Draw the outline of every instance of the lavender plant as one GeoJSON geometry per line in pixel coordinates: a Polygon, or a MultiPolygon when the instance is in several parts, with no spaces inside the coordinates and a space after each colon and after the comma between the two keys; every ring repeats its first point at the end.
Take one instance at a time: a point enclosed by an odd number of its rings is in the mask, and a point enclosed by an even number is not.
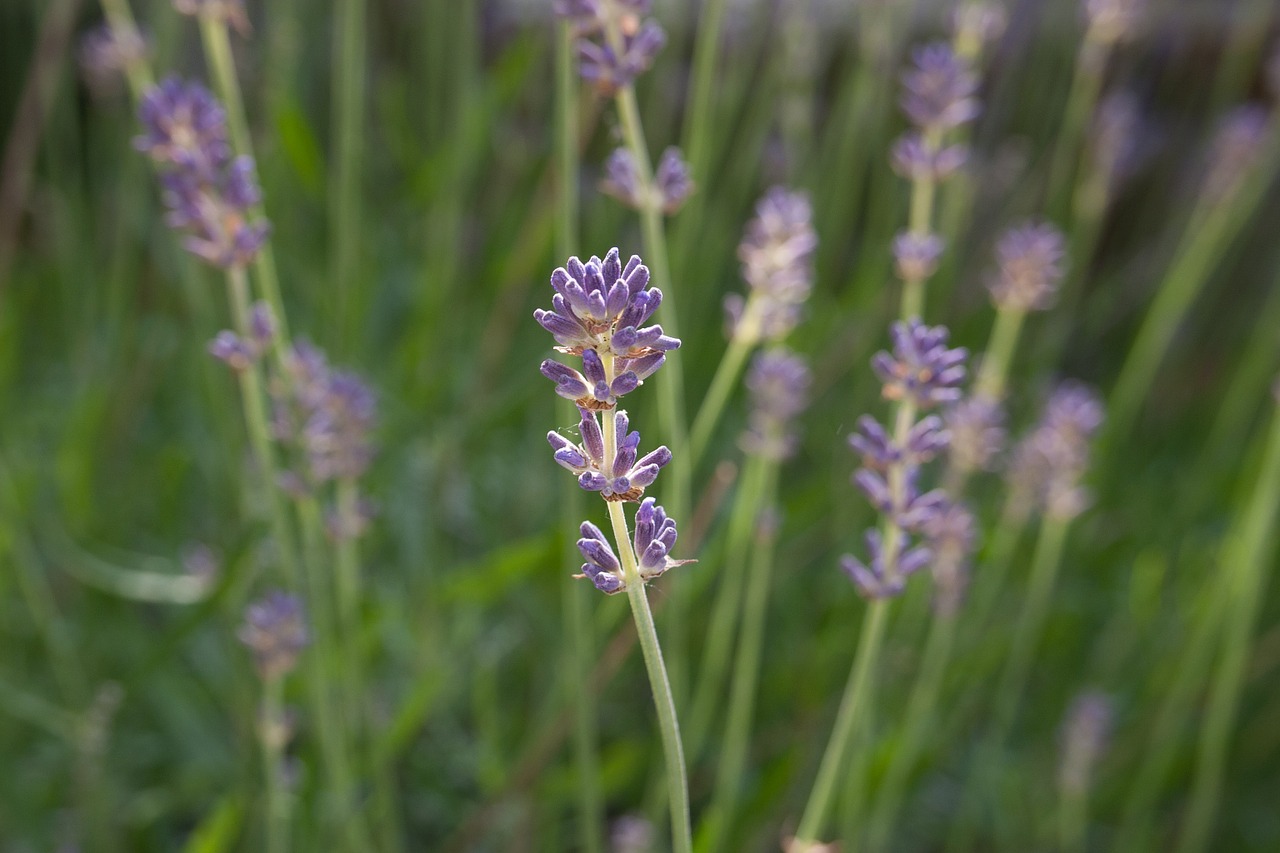
{"type": "Polygon", "coordinates": [[[1059,848],[1066,851],[1087,849],[1087,809],[1089,793],[1093,788],[1097,765],[1104,754],[1110,739],[1114,718],[1114,705],[1106,695],[1096,691],[1087,691],[1075,697],[1068,711],[1061,734],[1061,754],[1058,770],[1058,786],[1061,800],[1059,808],[1059,848]]]}
{"type": "Polygon", "coordinates": [[[680,342],[655,325],[644,326],[662,302],[662,291],[650,286],[649,269],[634,254],[623,267],[617,247],[601,259],[594,256],[584,263],[575,256],[551,275],[552,310],[536,310],[534,319],[555,338],[559,352],[582,358],[582,372],[552,360],[543,361],[541,372],[555,381],[559,395],[573,398],[580,408],[579,442],[575,444],[554,431],[547,434],[557,463],[575,474],[582,489],[600,493],[608,508],[613,542],[592,522],[583,522],[578,546],[585,560],[581,573],[604,593],[627,592],[657,709],[665,757],[674,849],[692,850],[687,779],[675,705],[644,585],[684,562],[670,557],[677,538],[676,523],[652,498],[640,499],[672,456],[665,445],[639,457],[640,433],[630,430],[626,413],[617,408],[619,400],[656,371],[680,342]],[[638,501],[633,538],[621,504],[638,501]]]}

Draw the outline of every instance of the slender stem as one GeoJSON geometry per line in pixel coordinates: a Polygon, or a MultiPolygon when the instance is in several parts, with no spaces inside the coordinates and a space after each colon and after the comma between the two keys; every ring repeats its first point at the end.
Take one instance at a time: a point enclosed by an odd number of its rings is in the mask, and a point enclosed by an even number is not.
{"type": "Polygon", "coordinates": [[[1091,33],[1086,33],[1078,54],[1065,108],[1063,124],[1055,142],[1047,189],[1047,207],[1052,217],[1060,221],[1068,212],[1075,174],[1075,167],[1080,158],[1081,139],[1101,89],[1105,64],[1109,52],[1108,46],[1100,41],[1091,33]]]}
{"type": "Polygon", "coordinates": [[[690,467],[697,467],[723,412],[728,399],[736,385],[747,357],[755,347],[757,338],[753,328],[756,323],[758,302],[752,294],[744,308],[739,330],[732,337],[694,419],[688,449],[690,467]]]}
{"type": "Polygon", "coordinates": [[[283,678],[270,676],[265,682],[259,726],[262,751],[265,792],[266,853],[285,853],[289,848],[290,825],[288,796],[283,785],[283,771],[282,756],[287,737],[287,724],[284,717],[283,698],[283,678]]]}
{"type": "Polygon", "coordinates": [[[937,615],[931,623],[919,673],[914,683],[908,702],[898,749],[894,753],[880,788],[881,793],[871,820],[870,850],[888,850],[895,820],[904,796],[906,782],[917,758],[930,733],[928,724],[938,709],[938,699],[944,674],[952,653],[956,628],[956,617],[949,615],[937,615]]]}
{"type": "Polygon", "coordinates": [[[1224,630],[1224,648],[1221,660],[1215,671],[1205,722],[1201,729],[1197,758],[1198,766],[1189,812],[1178,849],[1182,853],[1207,849],[1221,792],[1232,728],[1242,693],[1250,646],[1264,595],[1269,567],[1273,558],[1274,523],[1280,501],[1280,414],[1274,414],[1266,457],[1238,532],[1224,544],[1222,566],[1231,573],[1227,581],[1231,594],[1224,630]]]}
{"type": "MultiPolygon", "coordinates": [[[[709,848],[714,851],[721,845],[724,830],[734,825],[734,812],[747,766],[747,755],[764,643],[764,630],[768,606],[776,531],[770,523],[761,528],[752,549],[749,572],[745,580],[745,597],[740,636],[728,700],[728,718],[715,782],[712,813],[717,818],[709,848]]],[[[764,484],[756,507],[761,508],[770,504],[776,491],[777,465],[770,461],[764,461],[764,484]]]]}
{"type": "Polygon", "coordinates": [[[1087,832],[1087,793],[1082,791],[1063,791],[1060,796],[1057,825],[1059,849],[1064,853],[1082,853],[1086,850],[1087,832]]]}
{"type": "Polygon", "coordinates": [[[824,753],[814,785],[797,831],[795,849],[802,851],[818,844],[827,821],[850,741],[861,711],[867,703],[872,689],[872,665],[878,655],[885,631],[890,599],[878,599],[870,603],[864,622],[856,656],[831,735],[824,753]]]}
{"type": "Polygon", "coordinates": [[[333,89],[334,133],[335,144],[334,189],[330,196],[330,228],[334,252],[331,273],[338,331],[337,340],[349,345],[353,334],[352,319],[358,324],[362,317],[354,304],[358,292],[357,276],[360,242],[361,204],[360,183],[362,148],[361,128],[364,109],[365,55],[365,0],[338,0],[335,18],[333,53],[335,57],[333,89]]]}
{"type": "Polygon", "coordinates": [[[644,584],[640,576],[621,502],[608,502],[608,508],[615,542],[619,551],[628,595],[657,711],[667,773],[667,791],[671,812],[673,848],[676,853],[691,853],[692,847],[688,785],[675,705],[644,584]]]}
{"type": "MultiPolygon", "coordinates": [[[[596,694],[588,686],[591,650],[596,647],[592,637],[587,598],[593,591],[580,584],[565,583],[563,587],[562,608],[569,628],[566,655],[566,685],[576,719],[573,726],[579,820],[579,846],[586,853],[600,853],[604,836],[604,810],[599,782],[598,731],[596,694]]],[[[579,234],[578,187],[579,160],[578,141],[578,88],[574,58],[574,32],[567,22],[558,27],[556,55],[556,118],[559,173],[559,219],[557,232],[558,256],[564,258],[574,253],[579,234]]],[[[583,494],[576,484],[566,480],[561,504],[563,529],[570,530],[582,519],[583,494]]],[[[567,401],[562,401],[556,410],[567,420],[573,417],[576,408],[567,401]]],[[[571,536],[566,544],[570,565],[578,555],[571,536]]]]}
{"type": "MultiPolygon", "coordinates": [[[[226,107],[232,143],[236,151],[253,158],[253,146],[235,67],[226,23],[208,15],[200,15],[200,28],[206,54],[219,96],[226,107]]],[[[288,326],[280,291],[271,243],[267,241],[262,246],[254,262],[256,277],[261,296],[270,306],[275,317],[277,328],[274,345],[277,358],[282,361],[289,345],[288,326]]],[[[259,204],[250,209],[251,216],[256,219],[266,217],[265,209],[259,204]]]]}
{"type": "Polygon", "coordinates": [[[715,80],[726,0],[704,0],[697,24],[697,35],[693,61],[694,65],[690,88],[691,94],[685,114],[684,143],[690,165],[696,178],[704,181],[708,157],[709,131],[713,124],[711,101],[715,80]]]}
{"type": "Polygon", "coordinates": [[[974,387],[974,394],[993,401],[999,401],[1002,397],[1009,367],[1016,347],[1025,313],[1021,310],[1001,307],[997,310],[996,319],[993,325],[987,350],[982,361],[979,374],[974,387]]]}

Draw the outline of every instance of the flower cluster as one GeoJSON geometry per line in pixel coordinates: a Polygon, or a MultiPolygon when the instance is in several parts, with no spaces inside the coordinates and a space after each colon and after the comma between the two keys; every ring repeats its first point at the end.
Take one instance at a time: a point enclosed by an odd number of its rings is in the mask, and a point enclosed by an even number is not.
{"type": "MultiPolygon", "coordinates": [[[[862,466],[854,475],[854,481],[888,522],[893,537],[888,543],[877,529],[866,534],[869,559],[866,564],[851,556],[844,557],[841,564],[865,597],[880,598],[900,594],[907,576],[935,560],[934,547],[910,544],[910,533],[946,541],[949,548],[961,538],[954,531],[960,520],[947,516],[953,506],[941,489],[922,492],[918,485],[921,466],[935,458],[948,444],[951,438],[940,417],[927,414],[896,436],[869,415],[859,419],[857,432],[849,437],[849,445],[861,456],[862,466]]],[[[884,383],[883,394],[887,399],[901,401],[911,410],[920,412],[959,399],[959,386],[966,374],[966,350],[947,348],[948,332],[944,327],[927,327],[916,320],[893,325],[893,353],[880,352],[873,358],[873,367],[884,383]]]]}
{"type": "MultiPolygon", "coordinates": [[[[693,561],[672,559],[669,555],[677,539],[676,524],[652,498],[646,498],[637,509],[633,542],[639,576],[645,583],[660,576],[670,569],[693,561]]],[[[583,522],[580,529],[581,535],[577,545],[586,562],[582,565],[582,577],[590,579],[598,589],[608,594],[614,594],[624,590],[626,586],[621,565],[607,538],[599,528],[590,522],[583,522]]]]}
{"type": "Polygon", "coordinates": [[[220,21],[232,26],[242,34],[247,34],[250,28],[243,0],[173,0],[173,8],[180,13],[191,16],[198,16],[220,21]]]}
{"type": "Polygon", "coordinates": [[[1064,793],[1079,796],[1087,792],[1095,766],[1104,753],[1109,739],[1114,715],[1113,703],[1106,695],[1095,691],[1088,691],[1077,696],[1068,711],[1061,736],[1062,750],[1059,772],[1059,784],[1064,793]]]}
{"type": "Polygon", "coordinates": [[[208,352],[225,363],[234,371],[239,372],[246,370],[263,356],[274,342],[276,331],[275,320],[268,305],[264,302],[257,302],[251,307],[249,337],[244,338],[229,330],[223,330],[208,344],[208,352]]]}
{"type": "Polygon", "coordinates": [[[934,516],[926,526],[924,533],[934,557],[931,568],[935,589],[934,609],[937,614],[944,617],[954,616],[963,602],[968,584],[970,572],[969,560],[976,545],[978,535],[976,522],[972,513],[961,504],[947,502],[934,516]]]}
{"type": "Polygon", "coordinates": [[[1040,423],[1016,447],[1010,462],[1009,481],[1015,495],[1023,496],[1025,505],[1039,507],[1051,518],[1067,520],[1079,515],[1089,504],[1088,492],[1079,484],[1089,466],[1090,441],[1103,422],[1104,408],[1096,392],[1080,383],[1066,382],[1054,390],[1047,403],[1040,423]]]}
{"type": "Polygon", "coordinates": [[[781,346],[757,354],[746,376],[745,384],[752,401],[749,427],[741,441],[744,451],[777,461],[786,458],[794,452],[796,441],[793,422],[806,406],[811,378],[810,370],[802,358],[781,346]]]}
{"type": "Polygon", "coordinates": [[[121,74],[145,60],[150,50],[147,41],[134,27],[118,28],[107,23],[88,31],[81,39],[78,51],[79,64],[84,77],[97,94],[106,94],[112,92],[118,87],[121,74]]]}
{"type": "Polygon", "coordinates": [[[950,437],[949,457],[952,468],[966,475],[981,470],[990,470],[1005,444],[1004,414],[1001,405],[987,398],[980,396],[969,396],[957,402],[947,409],[944,418],[950,437]]]}
{"type": "Polygon", "coordinates": [[[1020,311],[1044,310],[1052,304],[1065,273],[1066,241],[1058,229],[1047,223],[1029,223],[1009,230],[998,240],[995,248],[998,270],[988,281],[987,286],[993,302],[998,309],[1020,311]]]}
{"type": "Polygon", "coordinates": [[[246,607],[245,620],[238,633],[238,637],[251,652],[260,677],[265,681],[276,680],[289,673],[296,665],[298,657],[310,641],[303,605],[299,597],[279,591],[274,591],[246,607]]]}
{"type": "Polygon", "coordinates": [[[903,77],[904,89],[901,106],[913,127],[894,144],[891,159],[896,172],[911,180],[942,180],[961,167],[967,158],[967,150],[962,144],[946,145],[942,139],[947,132],[971,122],[980,111],[976,96],[978,81],[968,62],[956,54],[949,44],[938,42],[915,50],[912,55],[913,65],[903,77]]]}
{"type": "Polygon", "coordinates": [[[606,162],[606,175],[601,184],[602,190],[618,199],[631,208],[640,210],[655,206],[667,215],[673,215],[682,207],[695,188],[688,165],[677,147],[668,147],[664,152],[654,173],[652,186],[645,186],[641,180],[630,150],[623,148],[615,149],[606,162]]]}
{"type": "Polygon", "coordinates": [[[138,111],[144,133],[135,140],[135,146],[167,169],[162,177],[168,224],[187,233],[185,248],[209,263],[224,269],[246,266],[258,254],[270,229],[265,221],[250,219],[261,198],[250,157],[234,157],[229,143],[225,111],[208,90],[200,84],[169,78],[144,94],[138,111]]]}
{"type": "MultiPolygon", "coordinates": [[[[556,462],[574,474],[581,489],[597,492],[608,502],[641,501],[644,491],[671,460],[671,451],[664,445],[640,456],[640,432],[631,430],[627,413],[616,408],[618,398],[634,389],[665,362],[665,353],[680,346],[680,342],[663,334],[660,326],[642,326],[662,302],[661,290],[649,286],[649,271],[635,255],[623,267],[618,249],[613,247],[602,260],[594,256],[584,263],[574,256],[552,273],[553,309],[534,311],[535,320],[555,338],[559,352],[582,357],[581,371],[553,360],[543,361],[541,372],[556,383],[557,393],[578,403],[580,442],[576,443],[553,430],[547,435],[556,462]]],[[[667,556],[676,539],[676,523],[650,498],[644,499],[636,513],[634,545],[640,579],[647,582],[680,563],[667,556]]],[[[613,594],[627,587],[619,559],[600,530],[588,522],[583,524],[579,547],[587,561],[582,573],[604,592],[613,594]]]]}
{"type": "Polygon", "coordinates": [[[629,85],[650,67],[654,59],[665,43],[665,33],[655,21],[645,18],[651,11],[651,0],[553,0],[553,10],[557,16],[573,24],[578,38],[577,45],[581,77],[595,84],[604,94],[611,94],[629,85]]]}
{"type": "Polygon", "coordinates": [[[742,276],[749,286],[748,298],[733,293],[724,300],[730,335],[749,343],[765,340],[780,341],[799,323],[803,303],[809,298],[814,278],[812,257],[817,245],[811,204],[807,194],[774,186],[759,200],[755,208],[756,216],[748,224],[738,252],[742,265],[742,276]]]}

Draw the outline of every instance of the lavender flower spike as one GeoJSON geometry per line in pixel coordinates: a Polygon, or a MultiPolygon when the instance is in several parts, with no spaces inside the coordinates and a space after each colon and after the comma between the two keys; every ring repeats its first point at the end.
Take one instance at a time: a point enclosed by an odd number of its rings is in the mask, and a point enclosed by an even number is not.
{"type": "Polygon", "coordinates": [[[884,384],[883,395],[888,400],[910,400],[920,409],[957,400],[960,395],[959,386],[966,374],[964,362],[968,352],[963,348],[948,349],[946,345],[950,332],[943,326],[927,327],[916,318],[905,323],[899,322],[892,327],[893,355],[882,351],[873,358],[872,367],[884,384]]]}
{"type": "Polygon", "coordinates": [[[903,111],[915,126],[927,133],[942,132],[969,122],[977,116],[979,109],[975,95],[978,87],[977,78],[964,60],[957,56],[949,44],[937,42],[915,50],[912,54],[913,66],[903,77],[904,91],[901,104],[903,111]]]}
{"type": "Polygon", "coordinates": [[[646,488],[655,481],[660,469],[671,461],[671,452],[664,445],[637,459],[639,432],[629,431],[629,421],[625,412],[619,411],[615,417],[615,456],[611,464],[605,457],[605,440],[595,412],[580,407],[579,431],[582,438],[581,444],[575,444],[554,431],[549,432],[547,438],[553,448],[555,462],[578,476],[579,485],[585,490],[600,492],[604,499],[610,501],[638,501],[646,488]]]}
{"type": "Polygon", "coordinates": [[[602,191],[617,198],[629,207],[640,211],[654,204],[669,216],[676,213],[695,189],[689,169],[678,148],[669,147],[664,152],[655,170],[652,187],[643,186],[633,157],[629,149],[619,147],[606,159],[605,176],[601,183],[602,191]]]}
{"type": "Polygon", "coordinates": [[[742,264],[742,276],[749,286],[755,306],[749,322],[746,313],[747,300],[735,294],[724,300],[730,336],[743,336],[753,342],[763,339],[778,341],[787,335],[799,321],[802,304],[808,299],[813,285],[812,257],[817,245],[817,236],[812,223],[812,206],[806,194],[774,186],[757,202],[755,218],[748,223],[738,254],[742,264]]]}
{"type": "Polygon", "coordinates": [[[744,382],[753,401],[749,428],[742,438],[742,447],[749,453],[776,460],[784,459],[794,452],[796,440],[793,428],[794,419],[807,405],[811,373],[803,359],[786,349],[781,347],[757,354],[744,382]]]}
{"type": "Polygon", "coordinates": [[[610,95],[633,83],[635,79],[649,68],[666,41],[665,33],[656,22],[649,20],[640,25],[636,32],[623,32],[621,50],[617,51],[610,45],[585,39],[578,41],[579,70],[582,78],[595,84],[602,94],[610,95]]]}
{"type": "Polygon", "coordinates": [[[144,94],[139,106],[139,117],[144,133],[134,140],[134,146],[159,163],[193,171],[197,177],[208,177],[231,158],[226,113],[207,88],[196,82],[187,83],[171,76],[144,94]]]}
{"type": "MultiPolygon", "coordinates": [[[[652,498],[646,498],[637,509],[633,542],[640,579],[645,583],[660,576],[672,568],[696,561],[672,559],[670,555],[677,538],[676,524],[652,498]]],[[[622,567],[607,538],[599,528],[589,522],[583,522],[580,529],[582,537],[577,544],[585,560],[580,577],[589,578],[602,593],[613,594],[626,590],[626,583],[622,567]]]]}
{"type": "Polygon", "coordinates": [[[998,241],[995,248],[999,273],[987,283],[993,302],[1000,309],[1021,311],[1044,310],[1052,304],[1065,272],[1066,243],[1061,231],[1047,223],[1029,223],[1008,230],[998,241]]]}
{"type": "Polygon", "coordinates": [[[1106,695],[1095,691],[1088,691],[1077,696],[1069,709],[1062,731],[1062,752],[1058,778],[1060,787],[1064,793],[1074,796],[1082,796],[1088,791],[1095,766],[1105,751],[1110,735],[1114,713],[1113,703],[1106,695]]]}
{"type": "Polygon", "coordinates": [[[301,600],[296,596],[279,591],[274,591],[246,608],[244,623],[237,634],[239,638],[251,651],[260,677],[265,681],[281,678],[293,669],[301,652],[311,641],[301,600]]]}
{"type": "Polygon", "coordinates": [[[904,590],[906,577],[928,564],[934,557],[928,547],[918,546],[906,550],[898,560],[896,568],[886,567],[880,533],[875,530],[869,530],[864,537],[870,558],[867,564],[847,554],[841,558],[841,567],[848,575],[863,596],[870,599],[881,599],[899,595],[904,590]]]}

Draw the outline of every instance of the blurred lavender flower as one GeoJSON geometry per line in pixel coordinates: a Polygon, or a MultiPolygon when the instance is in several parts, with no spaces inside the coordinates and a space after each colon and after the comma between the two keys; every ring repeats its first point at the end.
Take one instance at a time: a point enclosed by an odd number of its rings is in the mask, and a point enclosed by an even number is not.
{"type": "Polygon", "coordinates": [[[1083,8],[1088,29],[1087,37],[1104,44],[1111,44],[1128,39],[1134,36],[1146,12],[1147,0],[1083,0],[1083,8]]]}
{"type": "Polygon", "coordinates": [[[613,822],[610,831],[610,853],[651,853],[654,849],[654,826],[645,818],[635,815],[624,815],[613,822]]]}
{"type": "Polygon", "coordinates": [[[250,26],[246,13],[243,0],[173,0],[173,8],[181,14],[206,18],[223,22],[233,27],[243,35],[249,34],[250,26]]]}
{"type": "Polygon", "coordinates": [[[655,171],[654,186],[651,191],[642,185],[631,152],[625,148],[617,148],[606,161],[606,174],[600,188],[633,209],[641,210],[651,203],[656,204],[666,215],[672,215],[681,208],[694,188],[687,165],[678,148],[669,147],[664,152],[655,171]]]}
{"type": "Polygon", "coordinates": [[[947,349],[948,331],[944,326],[928,327],[915,318],[905,323],[895,323],[892,328],[893,354],[883,351],[876,354],[872,361],[873,369],[884,384],[883,397],[889,400],[909,400],[920,409],[957,400],[960,396],[959,385],[966,376],[965,361],[968,352],[963,348],[947,349]]]}
{"type": "Polygon", "coordinates": [[[251,307],[250,336],[247,340],[229,330],[222,330],[207,346],[211,355],[227,364],[233,370],[239,372],[247,369],[267,351],[274,341],[276,326],[269,304],[259,301],[251,307]]]}
{"type": "Polygon", "coordinates": [[[1066,243],[1061,231],[1047,223],[1029,223],[1007,230],[997,242],[995,252],[999,272],[986,284],[993,301],[998,309],[1020,311],[1043,310],[1052,304],[1065,272],[1066,243]]]}
{"type": "Polygon", "coordinates": [[[861,455],[863,466],[871,471],[883,473],[900,464],[912,469],[930,461],[946,448],[951,440],[950,432],[943,428],[943,420],[935,416],[925,417],[911,428],[902,447],[897,446],[888,432],[878,421],[866,414],[858,419],[858,431],[847,437],[851,448],[861,455]]]}
{"type": "Polygon", "coordinates": [[[945,412],[945,419],[950,435],[950,457],[952,466],[958,471],[967,474],[980,470],[990,470],[997,456],[1004,447],[1006,435],[1003,410],[999,404],[983,397],[969,396],[955,403],[945,412]]]}
{"type": "Polygon", "coordinates": [[[972,121],[980,111],[976,96],[978,80],[966,61],[957,56],[949,44],[941,41],[915,49],[912,53],[913,66],[903,76],[904,91],[901,103],[903,111],[915,126],[926,133],[940,133],[972,121]]]}
{"type": "Polygon", "coordinates": [[[659,472],[671,459],[670,449],[663,445],[638,459],[639,431],[629,431],[629,420],[625,412],[618,411],[615,420],[615,456],[611,463],[606,457],[604,436],[595,411],[580,407],[579,431],[582,442],[576,445],[553,430],[546,437],[553,448],[555,461],[577,476],[579,484],[584,490],[599,492],[607,501],[638,501],[646,488],[655,481],[659,472]]]}
{"type": "Polygon", "coordinates": [[[901,556],[896,556],[892,567],[887,565],[879,531],[873,529],[866,532],[865,539],[869,560],[866,564],[851,555],[841,556],[841,568],[850,578],[863,596],[870,599],[878,599],[898,596],[905,588],[906,578],[928,564],[934,558],[932,553],[926,546],[917,546],[903,549],[901,556]]]}
{"type": "Polygon", "coordinates": [[[371,436],[375,419],[375,399],[371,390],[356,374],[332,369],[322,351],[304,342],[293,345],[286,358],[284,373],[272,382],[273,412],[273,430],[277,439],[297,448],[305,459],[307,476],[301,482],[314,484],[343,479],[357,479],[363,475],[372,461],[373,449],[371,436]]]}
{"type": "Polygon", "coordinates": [[[1220,123],[1211,145],[1208,170],[1204,182],[1204,195],[1212,203],[1221,203],[1234,194],[1259,158],[1272,126],[1271,111],[1259,105],[1250,104],[1232,109],[1220,123]]]}
{"type": "Polygon", "coordinates": [[[748,224],[738,252],[742,265],[742,274],[750,289],[748,299],[734,293],[724,301],[730,334],[749,342],[763,340],[782,340],[800,320],[800,308],[810,295],[813,283],[812,256],[817,244],[817,236],[812,223],[812,208],[807,194],[774,186],[756,204],[756,216],[748,224]]]}
{"type": "Polygon", "coordinates": [[[274,591],[246,607],[245,620],[237,636],[251,651],[260,677],[265,681],[281,678],[293,669],[301,652],[311,641],[301,600],[296,596],[279,591],[274,591]]]}
{"type": "Polygon", "coordinates": [[[1009,480],[1014,493],[1025,498],[1024,503],[1041,507],[1048,517],[1067,521],[1080,514],[1088,506],[1089,494],[1079,483],[1088,469],[1090,453],[1089,443],[1103,422],[1104,410],[1101,400],[1091,388],[1075,382],[1064,382],[1055,389],[1047,403],[1040,423],[1016,448],[1010,463],[1009,480]]]}
{"type": "Polygon", "coordinates": [[[1090,145],[1095,166],[1106,178],[1109,186],[1118,183],[1133,172],[1139,159],[1142,136],[1142,120],[1138,98],[1131,91],[1120,91],[1106,96],[1099,105],[1094,117],[1090,145]]]}
{"type": "Polygon", "coordinates": [[[122,76],[132,67],[145,60],[149,53],[149,46],[146,39],[133,27],[116,28],[109,24],[103,24],[83,34],[78,51],[79,64],[85,79],[97,95],[109,94],[119,90],[122,76]]]}
{"type": "Polygon", "coordinates": [[[209,90],[197,82],[186,82],[171,76],[146,92],[139,105],[139,117],[144,133],[133,141],[135,146],[157,163],[171,165],[181,170],[194,172],[197,178],[210,178],[232,158],[225,111],[209,90]]]}
{"type": "Polygon", "coordinates": [[[250,221],[251,210],[262,200],[250,157],[231,157],[225,112],[204,86],[171,78],[144,94],[139,110],[144,132],[134,144],[158,163],[171,167],[161,178],[168,213],[166,218],[171,227],[188,232],[184,244],[189,251],[214,265],[226,269],[242,267],[252,261],[264,243],[270,227],[265,221],[250,221]]]}
{"type": "Polygon", "coordinates": [[[941,145],[930,142],[919,132],[909,131],[901,136],[894,144],[891,151],[891,165],[897,174],[911,181],[943,181],[967,163],[969,152],[967,146],[961,144],[941,145]]]}
{"type": "MultiPolygon", "coordinates": [[[[670,569],[693,561],[672,559],[669,555],[677,539],[676,524],[652,498],[646,498],[637,509],[633,542],[640,578],[646,583],[660,576],[670,569]]],[[[582,566],[582,577],[589,578],[602,593],[613,594],[626,590],[626,584],[622,567],[607,538],[599,528],[590,522],[583,522],[580,529],[582,537],[577,544],[586,562],[582,566]]]]}
{"type": "Polygon", "coordinates": [[[620,89],[631,85],[637,77],[649,69],[666,40],[665,32],[655,21],[643,21],[634,31],[622,31],[620,52],[604,42],[581,37],[578,42],[579,72],[584,79],[594,84],[604,95],[611,95],[620,89]]]}
{"type": "Polygon", "coordinates": [[[1110,736],[1114,714],[1113,704],[1105,694],[1089,690],[1077,696],[1073,701],[1065,719],[1061,736],[1062,751],[1059,769],[1059,785],[1064,794],[1077,797],[1085,795],[1089,791],[1091,777],[1098,761],[1105,752],[1110,736]]]}
{"type": "Polygon", "coordinates": [[[794,452],[796,441],[793,425],[794,419],[807,406],[811,374],[805,361],[797,355],[782,347],[756,354],[744,381],[752,401],[749,430],[742,436],[742,446],[746,452],[775,460],[785,459],[794,452]]]}
{"type": "Polygon", "coordinates": [[[931,277],[936,270],[944,247],[942,238],[934,234],[917,234],[906,230],[895,237],[892,247],[897,275],[905,282],[921,282],[931,277]]]}
{"type": "Polygon", "coordinates": [[[934,612],[943,617],[954,617],[963,601],[970,576],[970,559],[978,538],[976,522],[972,514],[961,504],[949,502],[930,519],[924,533],[934,556],[931,568],[935,586],[934,612]]]}

